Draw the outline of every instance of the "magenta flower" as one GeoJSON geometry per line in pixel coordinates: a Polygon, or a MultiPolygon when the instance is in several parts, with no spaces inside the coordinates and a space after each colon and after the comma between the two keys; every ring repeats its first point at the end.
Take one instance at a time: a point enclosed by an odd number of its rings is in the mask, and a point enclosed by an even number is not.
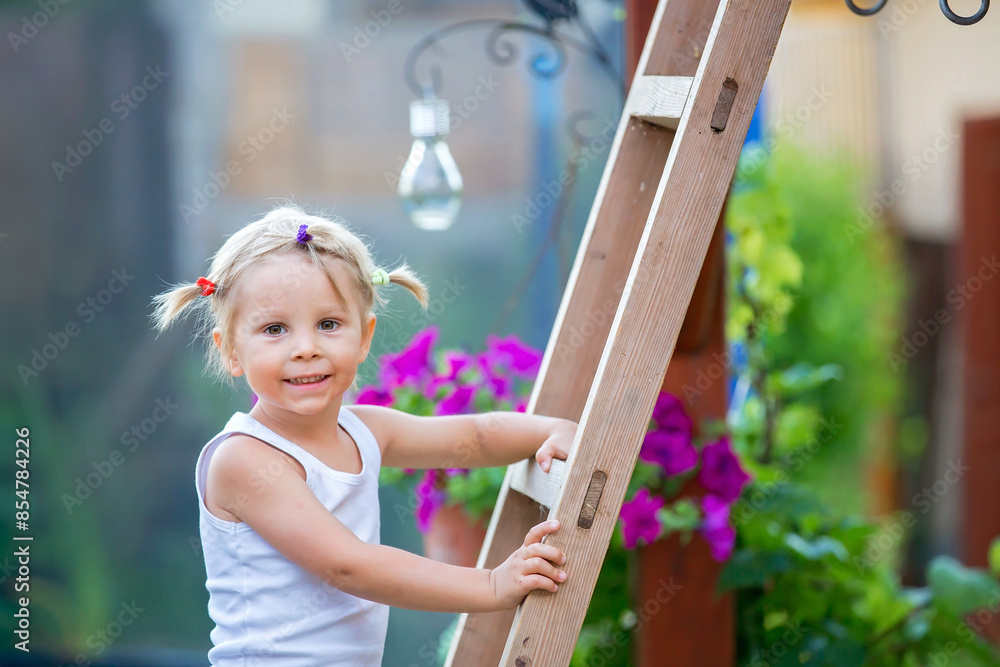
{"type": "Polygon", "coordinates": [[[730,502],[738,498],[744,487],[750,480],[750,476],[742,468],[732,449],[730,440],[727,435],[716,442],[705,446],[702,451],[702,465],[699,475],[699,481],[706,490],[725,502],[730,502]]]}
{"type": "Polygon", "coordinates": [[[692,421],[686,413],[680,400],[675,396],[667,392],[662,392],[658,397],[652,413],[652,418],[657,425],[658,429],[684,433],[690,435],[692,431],[692,421]]]}
{"type": "Polygon", "coordinates": [[[444,353],[444,360],[448,366],[447,374],[443,379],[451,380],[455,380],[460,372],[471,363],[471,359],[469,355],[460,351],[448,351],[444,353]]]}
{"type": "Polygon", "coordinates": [[[538,372],[543,355],[542,351],[536,349],[520,341],[515,334],[502,339],[492,335],[487,337],[487,357],[491,363],[498,362],[503,365],[508,365],[518,374],[527,379],[533,379],[538,372]]]}
{"type": "Polygon", "coordinates": [[[698,463],[698,453],[692,444],[690,432],[683,432],[664,430],[655,430],[647,433],[645,437],[638,457],[646,462],[658,464],[667,476],[677,475],[691,469],[698,463]]]}
{"type": "Polygon", "coordinates": [[[450,415],[461,414],[467,412],[469,408],[475,392],[475,386],[458,386],[436,406],[435,415],[450,415]]]}
{"type": "Polygon", "coordinates": [[[509,378],[501,376],[493,376],[488,379],[488,383],[491,385],[493,392],[496,397],[501,399],[509,397],[511,394],[511,382],[509,378]]]}
{"type": "Polygon", "coordinates": [[[391,393],[371,386],[363,388],[355,400],[355,404],[364,404],[384,406],[388,406],[392,405],[394,399],[391,393]]]}
{"type": "Polygon", "coordinates": [[[445,492],[439,489],[436,484],[437,474],[435,470],[427,470],[422,480],[415,486],[414,490],[417,495],[417,505],[415,509],[415,517],[418,530],[424,534],[428,534],[434,514],[443,506],[445,498],[445,492]]]}
{"type": "Polygon", "coordinates": [[[633,498],[622,505],[619,517],[621,523],[625,547],[632,550],[641,538],[647,544],[652,543],[659,535],[661,527],[656,515],[657,511],[664,506],[665,500],[661,497],[650,497],[648,488],[640,488],[633,498]]]}
{"type": "Polygon", "coordinates": [[[735,545],[736,531],[729,523],[730,505],[725,501],[713,495],[706,495],[702,500],[702,507],[704,518],[699,530],[709,545],[712,557],[715,561],[720,562],[727,560],[731,554],[735,545]]]}
{"type": "Polygon", "coordinates": [[[415,335],[409,346],[396,355],[385,355],[379,360],[384,364],[379,375],[384,382],[399,384],[411,378],[419,379],[431,372],[431,351],[438,336],[438,329],[434,327],[428,327],[415,335]]]}

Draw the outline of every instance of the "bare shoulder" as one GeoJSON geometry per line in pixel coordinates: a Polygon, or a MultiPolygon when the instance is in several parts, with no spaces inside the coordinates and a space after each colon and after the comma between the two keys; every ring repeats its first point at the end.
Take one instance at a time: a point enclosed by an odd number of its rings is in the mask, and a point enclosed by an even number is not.
{"type": "Polygon", "coordinates": [[[343,406],[358,417],[372,433],[383,453],[393,440],[398,429],[409,415],[400,411],[388,407],[373,405],[362,404],[356,405],[343,406]]]}
{"type": "Polygon", "coordinates": [[[287,473],[294,472],[303,482],[307,476],[301,464],[291,456],[259,439],[245,434],[233,434],[224,440],[217,448],[209,462],[205,495],[206,506],[213,514],[229,521],[240,522],[242,513],[241,508],[247,504],[246,499],[260,494],[287,473]]]}

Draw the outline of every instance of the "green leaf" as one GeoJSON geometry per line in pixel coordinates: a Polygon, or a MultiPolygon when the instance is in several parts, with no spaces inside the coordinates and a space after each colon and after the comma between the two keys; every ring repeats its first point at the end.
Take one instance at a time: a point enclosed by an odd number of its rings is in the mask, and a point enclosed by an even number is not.
{"type": "Polygon", "coordinates": [[[779,552],[762,552],[746,550],[737,550],[730,559],[719,576],[718,585],[719,590],[727,590],[760,586],[774,575],[786,572],[792,568],[792,562],[787,554],[779,552]]]}
{"type": "Polygon", "coordinates": [[[776,389],[785,397],[792,397],[816,388],[832,380],[841,380],[843,376],[843,369],[835,364],[827,364],[817,367],[805,362],[799,362],[790,367],[779,375],[776,381],[776,389]]]}
{"type": "Polygon", "coordinates": [[[988,551],[988,561],[991,574],[995,577],[1000,577],[1000,537],[996,537],[992,542],[988,551]]]}
{"type": "Polygon", "coordinates": [[[828,555],[832,555],[842,562],[846,562],[850,556],[842,543],[828,536],[822,536],[811,542],[794,533],[790,533],[785,536],[784,543],[791,549],[809,560],[819,560],[828,555]]]}
{"type": "Polygon", "coordinates": [[[985,607],[1000,597],[1000,584],[985,571],[966,567],[954,559],[946,556],[941,556],[933,558],[927,569],[927,578],[934,595],[936,604],[947,612],[960,617],[985,607]]]}

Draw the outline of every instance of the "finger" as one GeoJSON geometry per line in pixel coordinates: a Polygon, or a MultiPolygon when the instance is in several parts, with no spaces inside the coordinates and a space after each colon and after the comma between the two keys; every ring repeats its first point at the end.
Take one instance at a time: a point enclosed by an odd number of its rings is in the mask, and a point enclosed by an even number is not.
{"type": "Polygon", "coordinates": [[[558,589],[558,584],[545,576],[535,574],[523,577],[521,581],[526,590],[542,589],[551,592],[556,592],[558,589]]]}
{"type": "Polygon", "coordinates": [[[558,520],[552,520],[538,524],[530,529],[525,538],[523,545],[528,546],[532,544],[540,543],[544,537],[558,529],[558,520]]]}
{"type": "Polygon", "coordinates": [[[539,543],[530,545],[523,548],[523,552],[526,559],[530,557],[540,557],[550,561],[555,564],[561,564],[565,562],[565,555],[563,551],[553,545],[539,543]]]}
{"type": "Polygon", "coordinates": [[[546,450],[540,450],[536,455],[536,459],[539,465],[544,472],[548,472],[551,465],[552,455],[546,450]]]}
{"type": "Polygon", "coordinates": [[[558,583],[562,582],[566,579],[567,575],[564,571],[557,567],[547,560],[539,557],[536,557],[525,560],[526,572],[542,575],[558,583]]]}

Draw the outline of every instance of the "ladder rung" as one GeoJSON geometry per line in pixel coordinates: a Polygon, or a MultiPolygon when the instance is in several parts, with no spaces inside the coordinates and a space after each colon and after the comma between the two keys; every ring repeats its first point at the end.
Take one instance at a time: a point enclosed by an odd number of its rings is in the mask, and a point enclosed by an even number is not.
{"type": "Polygon", "coordinates": [[[553,459],[548,473],[544,472],[534,459],[528,459],[510,467],[512,467],[509,487],[531,498],[543,506],[551,508],[554,504],[560,490],[567,462],[557,459],[553,459]]]}
{"type": "Polygon", "coordinates": [[[626,109],[627,114],[645,121],[676,130],[693,84],[693,77],[679,76],[645,76],[636,76],[627,102],[626,109]]]}

